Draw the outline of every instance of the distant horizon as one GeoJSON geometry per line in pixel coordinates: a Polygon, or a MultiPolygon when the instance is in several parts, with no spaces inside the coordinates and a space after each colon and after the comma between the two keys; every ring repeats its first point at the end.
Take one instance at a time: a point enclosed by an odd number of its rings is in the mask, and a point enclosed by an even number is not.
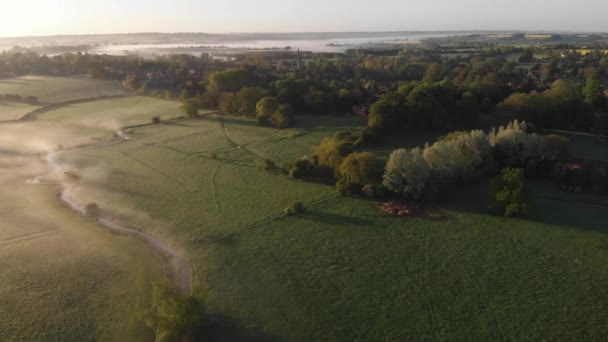
{"type": "Polygon", "coordinates": [[[459,31],[523,31],[582,32],[587,33],[608,31],[604,16],[608,11],[608,3],[596,0],[579,0],[575,2],[568,0],[512,0],[508,2],[496,1],[464,0],[457,2],[450,0],[377,0],[370,2],[359,0],[309,0],[305,2],[293,0],[259,0],[255,1],[239,0],[208,1],[192,0],[174,0],[169,3],[161,0],[133,0],[129,1],[111,0],[31,0],[7,2],[0,13],[0,36],[9,38],[78,35],[125,34],[132,32],[207,32],[213,34],[225,33],[300,32],[436,32],[459,31]]]}
{"type": "Polygon", "coordinates": [[[219,32],[197,31],[144,31],[122,32],[112,32],[106,33],[102,32],[94,33],[70,33],[48,34],[26,35],[4,36],[0,36],[0,39],[42,38],[65,37],[107,36],[150,35],[185,35],[189,34],[196,35],[214,35],[218,36],[225,35],[269,35],[274,34],[278,35],[315,34],[388,34],[411,33],[535,33],[558,34],[608,34],[608,31],[561,30],[539,29],[533,29],[529,30],[523,29],[450,29],[448,30],[364,30],[342,31],[233,31],[219,32]]]}

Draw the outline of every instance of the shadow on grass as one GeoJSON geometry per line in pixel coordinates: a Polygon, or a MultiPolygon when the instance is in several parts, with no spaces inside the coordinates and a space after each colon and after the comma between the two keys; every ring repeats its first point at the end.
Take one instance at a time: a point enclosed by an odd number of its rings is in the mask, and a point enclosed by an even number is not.
{"type": "MultiPolygon", "coordinates": [[[[262,127],[257,124],[255,120],[251,119],[234,117],[228,116],[224,116],[223,120],[225,125],[236,125],[256,127],[262,127]]],[[[207,116],[199,116],[196,120],[204,121],[208,121],[220,123],[222,118],[216,117],[212,115],[207,116]]]]}
{"type": "MultiPolygon", "coordinates": [[[[604,195],[599,195],[588,193],[582,193],[578,194],[562,192],[552,182],[540,180],[528,180],[527,200],[529,205],[528,214],[520,219],[533,222],[569,228],[588,230],[603,233],[608,233],[608,197],[604,195]]],[[[494,215],[501,218],[500,213],[494,212],[488,208],[490,201],[490,180],[484,180],[466,186],[456,191],[454,196],[437,201],[437,206],[456,212],[469,213],[481,215],[494,215]]],[[[514,220],[512,224],[518,224],[514,220]]]]}
{"type": "Polygon", "coordinates": [[[208,323],[201,328],[196,340],[205,341],[229,342],[238,341],[254,342],[257,341],[281,341],[281,339],[275,336],[272,336],[253,328],[246,328],[241,326],[231,318],[226,316],[216,314],[207,316],[208,323]]]}
{"type": "Polygon", "coordinates": [[[342,225],[349,225],[364,226],[373,225],[374,221],[366,219],[335,214],[313,210],[308,209],[305,213],[296,215],[298,217],[309,220],[316,221],[324,223],[342,225]]]}

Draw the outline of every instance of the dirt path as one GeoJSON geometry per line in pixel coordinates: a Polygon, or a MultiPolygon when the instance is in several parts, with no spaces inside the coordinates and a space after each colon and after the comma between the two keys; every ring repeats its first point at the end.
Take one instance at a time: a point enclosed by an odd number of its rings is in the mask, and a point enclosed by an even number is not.
{"type": "MultiPolygon", "coordinates": [[[[187,293],[191,292],[193,275],[191,266],[188,261],[180,251],[166,244],[159,239],[148,233],[124,226],[118,223],[107,214],[102,214],[97,221],[104,227],[114,232],[129,236],[133,236],[143,241],[155,251],[169,260],[170,272],[170,279],[182,292],[187,293]]],[[[40,176],[27,182],[34,184],[44,184],[43,179],[51,175],[63,172],[64,170],[56,159],[60,154],[69,151],[61,151],[49,154],[44,158],[52,170],[50,174],[45,176],[40,176]]],[[[72,187],[62,184],[61,200],[70,208],[82,216],[86,216],[86,211],[85,207],[76,202],[72,195],[72,187]]],[[[88,148],[107,146],[113,144],[121,143],[125,140],[120,140],[112,142],[71,149],[70,151],[76,151],[88,148]]]]}

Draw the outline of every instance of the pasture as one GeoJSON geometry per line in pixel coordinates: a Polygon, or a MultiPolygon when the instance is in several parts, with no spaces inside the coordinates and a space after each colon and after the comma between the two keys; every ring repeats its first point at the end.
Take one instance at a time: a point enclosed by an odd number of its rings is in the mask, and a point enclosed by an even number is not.
{"type": "Polygon", "coordinates": [[[115,82],[96,80],[84,76],[74,77],[25,76],[21,77],[0,80],[0,94],[15,94],[23,96],[36,96],[43,103],[59,103],[74,100],[96,97],[120,95],[127,94],[119,82],[115,82]]]}
{"type": "MultiPolygon", "coordinates": [[[[225,133],[218,117],[208,116],[198,120],[184,120],[131,130],[129,142],[66,154],[61,161],[78,169],[100,168],[106,170],[103,182],[83,178],[84,202],[93,199],[120,216],[125,207],[144,212],[161,224],[141,228],[187,249],[197,280],[210,289],[210,313],[228,317],[253,336],[294,340],[442,340],[599,340],[608,338],[608,298],[603,290],[608,284],[606,237],[606,200],[596,196],[564,194],[545,183],[532,183],[530,194],[534,210],[526,221],[489,215],[486,209],[488,183],[481,182],[437,205],[434,219],[422,217],[403,219],[389,217],[378,211],[378,201],[338,197],[333,187],[290,179],[277,171],[264,171],[260,158],[269,158],[279,163],[308,154],[320,140],[338,130],[359,130],[359,122],[350,118],[302,118],[296,128],[283,130],[256,127],[251,120],[229,117],[225,119],[225,133]],[[285,216],[282,210],[294,201],[303,201],[308,210],[303,215],[285,216]]],[[[418,145],[430,137],[402,137],[396,143],[418,145]]],[[[388,153],[394,142],[377,146],[377,152],[388,153]]]]}
{"type": "Polygon", "coordinates": [[[4,121],[8,121],[17,120],[21,118],[28,113],[40,107],[36,106],[19,103],[0,102],[0,122],[4,121]]]}
{"type": "MultiPolygon", "coordinates": [[[[82,145],[111,143],[113,130],[125,124],[149,124],[154,116],[172,117],[181,115],[175,103],[135,97],[106,100],[57,108],[38,117],[37,121],[13,123],[0,126],[0,183],[3,189],[0,200],[0,292],[0,341],[58,341],[115,340],[144,341],[151,339],[149,332],[138,319],[138,312],[149,305],[151,285],[165,278],[165,261],[147,245],[136,239],[110,233],[95,223],[72,212],[58,199],[59,185],[27,184],[26,180],[50,173],[49,168],[38,157],[62,145],[66,148],[82,145]],[[109,117],[117,127],[111,127],[100,116],[109,117]]],[[[57,91],[58,101],[76,96],[95,97],[106,95],[106,82],[86,81],[91,82],[85,92],[62,95],[57,91]]],[[[52,89],[60,89],[68,84],[75,87],[82,86],[63,79],[55,79],[58,83],[46,84],[52,89]]],[[[138,215],[138,223],[145,222],[145,215],[138,215]]],[[[58,174],[49,178],[51,182],[61,179],[58,174]]],[[[100,173],[96,181],[103,179],[100,173]]]]}

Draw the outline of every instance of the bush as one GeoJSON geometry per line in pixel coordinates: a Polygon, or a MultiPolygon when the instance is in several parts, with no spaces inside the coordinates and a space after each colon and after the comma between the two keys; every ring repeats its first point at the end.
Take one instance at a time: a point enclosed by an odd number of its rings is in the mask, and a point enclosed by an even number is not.
{"type": "Polygon", "coordinates": [[[191,340],[187,337],[193,337],[195,333],[200,327],[203,322],[205,314],[205,306],[206,294],[201,291],[197,291],[192,295],[185,295],[181,293],[176,289],[163,284],[164,285],[156,285],[153,290],[152,301],[152,307],[141,314],[142,321],[149,327],[154,330],[156,337],[155,341],[182,341],[191,340]]]}
{"type": "Polygon", "coordinates": [[[275,164],[272,160],[268,159],[265,159],[264,162],[264,170],[269,171],[275,168],[275,164]]]}
{"type": "Polygon", "coordinates": [[[101,216],[101,212],[100,208],[97,203],[93,202],[86,204],[85,211],[85,215],[90,218],[97,219],[101,216]]]}
{"type": "Polygon", "coordinates": [[[291,208],[295,213],[299,214],[304,212],[305,210],[305,208],[303,202],[299,201],[297,201],[292,204],[291,208]]]}
{"type": "Polygon", "coordinates": [[[293,167],[289,172],[289,176],[292,178],[298,179],[302,179],[305,177],[305,173],[304,169],[297,167],[293,167]]]}
{"type": "Polygon", "coordinates": [[[215,160],[216,158],[217,160],[217,154],[215,153],[211,153],[210,156],[210,158],[215,160]]]}
{"type": "Polygon", "coordinates": [[[490,207],[503,213],[508,217],[526,215],[528,205],[525,201],[525,178],[523,169],[513,168],[507,168],[502,170],[500,175],[495,179],[492,185],[492,203],[490,207]]]}
{"type": "Polygon", "coordinates": [[[196,99],[190,98],[192,99],[186,99],[182,101],[182,106],[181,108],[184,113],[187,117],[193,118],[198,116],[199,103],[197,99],[196,99]]]}
{"type": "Polygon", "coordinates": [[[157,116],[152,119],[152,123],[156,125],[159,124],[161,124],[161,120],[160,117],[157,116]]]}
{"type": "Polygon", "coordinates": [[[357,195],[361,193],[362,187],[360,184],[358,184],[351,182],[344,178],[341,178],[336,184],[336,189],[338,193],[344,196],[350,196],[357,195]]]}

